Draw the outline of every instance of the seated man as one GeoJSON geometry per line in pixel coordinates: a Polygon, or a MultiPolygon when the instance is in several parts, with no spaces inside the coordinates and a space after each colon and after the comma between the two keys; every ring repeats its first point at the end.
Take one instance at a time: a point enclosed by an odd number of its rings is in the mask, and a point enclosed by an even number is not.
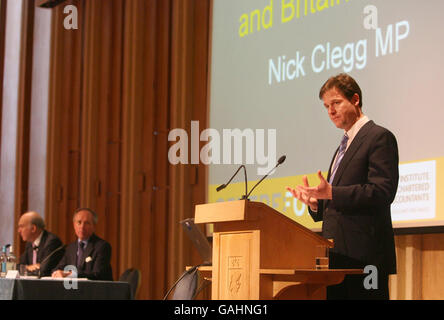
{"type": "Polygon", "coordinates": [[[78,239],[67,246],[65,253],[63,257],[52,274],[52,276],[57,278],[70,276],[72,272],[64,272],[64,268],[70,265],[77,268],[77,278],[87,278],[93,280],[113,280],[112,275],[112,270],[110,262],[111,258],[111,245],[107,242],[94,234],[96,224],[98,219],[95,212],[86,208],[82,208],[75,211],[73,219],[74,229],[78,239]]]}
{"type": "Polygon", "coordinates": [[[20,257],[20,264],[27,266],[28,271],[35,271],[40,269],[40,276],[46,276],[50,275],[52,270],[58,263],[64,254],[62,242],[56,235],[45,230],[45,223],[42,217],[37,212],[27,212],[20,217],[18,225],[18,232],[23,240],[27,242],[24,253],[20,257]]]}

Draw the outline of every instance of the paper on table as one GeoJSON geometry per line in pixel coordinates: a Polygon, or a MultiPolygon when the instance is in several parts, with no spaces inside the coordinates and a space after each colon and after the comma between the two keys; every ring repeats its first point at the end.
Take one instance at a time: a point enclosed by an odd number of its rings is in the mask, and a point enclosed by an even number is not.
{"type": "Polygon", "coordinates": [[[60,278],[46,277],[42,277],[39,279],[44,280],[65,280],[67,279],[72,280],[77,279],[75,280],[86,281],[89,279],[87,278],[68,278],[70,277],[64,278],[60,278]]]}

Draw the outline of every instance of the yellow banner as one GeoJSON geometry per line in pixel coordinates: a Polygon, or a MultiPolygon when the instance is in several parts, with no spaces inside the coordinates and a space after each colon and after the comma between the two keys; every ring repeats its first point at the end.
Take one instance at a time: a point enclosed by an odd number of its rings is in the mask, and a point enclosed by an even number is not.
{"type": "MultiPolygon", "coordinates": [[[[444,158],[437,158],[428,160],[400,163],[400,180],[397,195],[392,207],[392,215],[394,227],[406,227],[423,226],[444,225],[444,198],[437,196],[443,194],[444,188],[444,158]]],[[[315,232],[322,229],[322,222],[315,223],[309,214],[306,205],[296,199],[286,190],[286,186],[294,187],[302,184],[302,175],[297,176],[265,179],[253,192],[249,200],[262,202],[315,232]]],[[[240,199],[245,192],[244,182],[238,182],[229,185],[226,189],[216,193],[216,185],[209,185],[209,202],[230,201],[240,199]]],[[[318,185],[320,181],[316,173],[307,174],[310,186],[318,185]]],[[[250,190],[257,181],[249,181],[248,185],[250,190]]],[[[324,178],[328,174],[323,172],[324,178]]]]}

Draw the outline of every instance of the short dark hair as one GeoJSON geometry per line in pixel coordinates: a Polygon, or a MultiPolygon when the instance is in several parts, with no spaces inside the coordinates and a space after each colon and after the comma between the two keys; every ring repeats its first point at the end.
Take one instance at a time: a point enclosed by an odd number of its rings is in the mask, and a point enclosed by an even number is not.
{"type": "Polygon", "coordinates": [[[73,217],[73,219],[75,218],[76,214],[80,212],[81,211],[86,211],[90,213],[92,215],[94,224],[97,224],[98,220],[98,216],[92,209],[86,208],[79,208],[75,210],[73,217]]]}
{"type": "Polygon", "coordinates": [[[359,97],[359,106],[362,110],[362,93],[360,88],[356,81],[349,75],[345,73],[341,73],[337,75],[330,77],[324,84],[321,88],[319,93],[319,97],[322,101],[322,98],[326,92],[331,89],[336,88],[350,101],[356,93],[359,97]]]}

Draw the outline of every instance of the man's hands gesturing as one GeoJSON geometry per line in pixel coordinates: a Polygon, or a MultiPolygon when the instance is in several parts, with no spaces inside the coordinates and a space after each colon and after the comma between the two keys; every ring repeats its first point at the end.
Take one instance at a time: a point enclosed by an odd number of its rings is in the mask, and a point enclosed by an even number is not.
{"type": "Polygon", "coordinates": [[[307,176],[303,176],[303,185],[299,186],[297,185],[295,189],[288,187],[285,188],[291,192],[293,196],[310,207],[312,211],[317,211],[318,199],[332,199],[332,187],[326,180],[322,175],[321,171],[318,171],[318,176],[321,182],[318,186],[314,187],[310,187],[309,185],[307,176]]]}

